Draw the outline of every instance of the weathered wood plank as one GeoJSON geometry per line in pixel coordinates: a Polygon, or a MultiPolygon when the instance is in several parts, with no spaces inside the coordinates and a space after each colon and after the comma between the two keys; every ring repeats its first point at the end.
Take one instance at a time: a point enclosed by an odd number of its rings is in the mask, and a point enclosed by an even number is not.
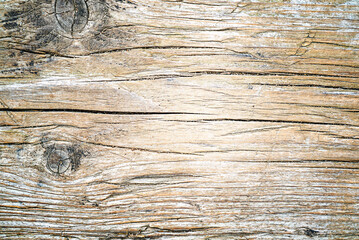
{"type": "Polygon", "coordinates": [[[215,0],[211,1],[127,1],[95,0],[81,1],[9,0],[0,5],[1,23],[0,34],[0,235],[2,239],[305,239],[358,239],[359,219],[359,179],[358,175],[359,127],[359,66],[358,62],[359,6],[356,1],[271,1],[248,2],[215,0]]]}

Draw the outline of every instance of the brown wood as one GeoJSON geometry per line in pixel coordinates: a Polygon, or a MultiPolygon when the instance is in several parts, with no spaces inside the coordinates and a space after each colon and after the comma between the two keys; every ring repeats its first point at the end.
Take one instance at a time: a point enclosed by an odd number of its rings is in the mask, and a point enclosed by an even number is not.
{"type": "Polygon", "coordinates": [[[354,0],[302,0],[284,1],[172,0],[56,0],[5,0],[1,2],[0,55],[0,239],[333,239],[359,239],[359,70],[359,3],[354,0]]]}

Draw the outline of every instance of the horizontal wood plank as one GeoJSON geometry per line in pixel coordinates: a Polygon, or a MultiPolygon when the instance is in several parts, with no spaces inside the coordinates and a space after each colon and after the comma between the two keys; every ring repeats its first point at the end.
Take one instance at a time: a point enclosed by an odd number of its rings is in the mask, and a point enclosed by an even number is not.
{"type": "Polygon", "coordinates": [[[338,0],[326,1],[253,1],[151,0],[92,0],[82,1],[6,0],[0,7],[0,239],[325,239],[358,239],[359,219],[359,170],[358,166],[359,136],[359,66],[358,62],[359,32],[359,4],[355,1],[338,0]]]}

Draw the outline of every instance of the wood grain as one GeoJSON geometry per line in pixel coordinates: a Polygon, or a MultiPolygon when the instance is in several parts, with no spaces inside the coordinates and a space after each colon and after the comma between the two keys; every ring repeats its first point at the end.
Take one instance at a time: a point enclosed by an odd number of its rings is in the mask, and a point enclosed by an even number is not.
{"type": "Polygon", "coordinates": [[[85,1],[3,0],[0,9],[0,239],[359,239],[359,117],[359,56],[359,5],[357,1],[336,0],[330,1],[310,0],[276,1],[172,0],[89,0],[85,1]]]}

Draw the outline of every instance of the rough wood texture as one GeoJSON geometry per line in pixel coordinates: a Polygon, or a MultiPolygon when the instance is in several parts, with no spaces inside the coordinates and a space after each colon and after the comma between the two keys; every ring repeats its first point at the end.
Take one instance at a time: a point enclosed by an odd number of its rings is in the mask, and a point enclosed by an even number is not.
{"type": "Polygon", "coordinates": [[[317,239],[359,239],[359,117],[359,56],[359,3],[355,0],[232,1],[228,0],[86,0],[1,0],[0,53],[0,239],[317,239]]]}

